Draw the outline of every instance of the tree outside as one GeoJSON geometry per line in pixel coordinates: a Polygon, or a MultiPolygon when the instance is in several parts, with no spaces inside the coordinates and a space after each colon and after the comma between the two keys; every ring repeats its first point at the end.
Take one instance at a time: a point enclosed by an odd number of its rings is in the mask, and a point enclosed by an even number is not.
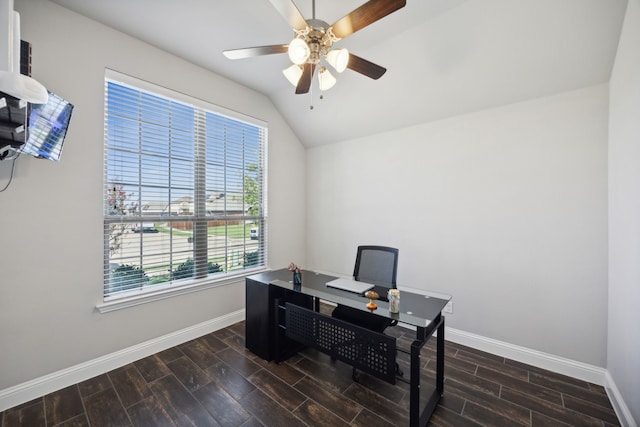
{"type": "MultiPolygon", "coordinates": [[[[122,188],[122,186],[113,185],[108,188],[107,199],[108,215],[119,216],[126,215],[128,211],[130,212],[134,212],[136,208],[136,202],[127,202],[127,199],[132,196],[132,193],[127,194],[122,188]]],[[[121,223],[119,224],[113,223],[109,225],[109,249],[111,254],[112,254],[120,249],[122,244],[122,236],[126,233],[127,224],[121,223]]]]}
{"type": "MultiPolygon", "coordinates": [[[[259,216],[259,187],[257,181],[251,176],[245,173],[244,178],[244,190],[245,202],[248,207],[247,211],[250,216],[259,216]]],[[[258,168],[256,164],[247,166],[248,171],[252,172],[256,172],[258,168]]]]}

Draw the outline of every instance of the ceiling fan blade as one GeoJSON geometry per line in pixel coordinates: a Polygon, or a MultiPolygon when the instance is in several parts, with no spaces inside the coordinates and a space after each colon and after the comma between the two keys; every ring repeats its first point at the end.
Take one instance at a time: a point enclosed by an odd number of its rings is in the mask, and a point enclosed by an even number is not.
{"type": "Polygon", "coordinates": [[[387,70],[383,67],[350,53],[347,68],[362,74],[366,76],[376,80],[380,78],[387,70]]]}
{"type": "Polygon", "coordinates": [[[232,59],[240,59],[253,57],[272,54],[286,53],[288,50],[288,45],[272,45],[268,46],[264,46],[245,48],[229,50],[222,51],[227,58],[232,59]]]}
{"type": "Polygon", "coordinates": [[[292,0],[269,0],[273,6],[284,18],[293,29],[299,30],[303,30],[308,27],[306,21],[292,0]]]}
{"type": "Polygon", "coordinates": [[[310,88],[315,68],[315,64],[305,63],[304,66],[303,73],[298,82],[295,93],[298,94],[303,94],[308,93],[310,88]]]}
{"type": "Polygon", "coordinates": [[[371,0],[351,12],[337,21],[332,26],[333,32],[336,37],[343,39],[367,26],[405,6],[407,0],[371,0]]]}

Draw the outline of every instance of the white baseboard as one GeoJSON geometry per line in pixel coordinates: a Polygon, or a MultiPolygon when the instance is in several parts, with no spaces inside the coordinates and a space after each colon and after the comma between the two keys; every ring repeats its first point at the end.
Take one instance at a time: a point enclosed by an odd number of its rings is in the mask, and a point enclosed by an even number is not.
{"type": "Polygon", "coordinates": [[[604,386],[606,369],[554,355],[527,348],[466,332],[452,328],[446,327],[445,332],[446,340],[501,356],[516,361],[565,375],[599,385],[604,386]]]}
{"type": "Polygon", "coordinates": [[[639,427],[630,411],[610,374],[606,369],[526,348],[477,335],[451,328],[445,327],[445,334],[446,340],[501,356],[537,367],[603,386],[605,389],[620,422],[623,427],[639,427]]]}
{"type": "MultiPolygon", "coordinates": [[[[228,314],[104,356],[44,376],[0,391],[0,412],[65,387],[81,382],[153,354],[231,325],[245,319],[245,309],[228,314]]],[[[606,369],[488,338],[452,328],[446,327],[446,339],[453,342],[534,366],[604,386],[623,427],[638,427],[614,382],[606,369]]]]}
{"type": "Polygon", "coordinates": [[[0,391],[0,412],[63,388],[86,380],[132,362],[226,327],[245,319],[245,308],[223,316],[171,333],[101,357],[88,361],[0,391]]]}
{"type": "Polygon", "coordinates": [[[616,413],[620,422],[623,427],[638,427],[638,426],[631,413],[613,379],[607,370],[605,377],[606,379],[605,387],[608,396],[616,413]]]}

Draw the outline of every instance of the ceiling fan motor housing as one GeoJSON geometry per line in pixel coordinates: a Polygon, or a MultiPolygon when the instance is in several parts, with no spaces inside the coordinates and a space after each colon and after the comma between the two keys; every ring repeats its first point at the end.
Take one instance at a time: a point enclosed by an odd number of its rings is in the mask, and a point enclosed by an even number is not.
{"type": "Polygon", "coordinates": [[[309,47],[311,53],[308,62],[312,64],[318,64],[323,56],[326,56],[333,44],[335,42],[339,40],[333,33],[329,24],[322,20],[316,19],[310,19],[306,21],[308,25],[307,31],[304,32],[303,38],[309,47]]]}

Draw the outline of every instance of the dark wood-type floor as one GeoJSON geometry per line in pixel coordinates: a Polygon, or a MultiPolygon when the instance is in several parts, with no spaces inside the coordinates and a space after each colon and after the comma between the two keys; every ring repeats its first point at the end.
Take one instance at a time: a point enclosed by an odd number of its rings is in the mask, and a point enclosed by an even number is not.
{"type": "MultiPolygon", "coordinates": [[[[402,382],[392,385],[361,373],[360,384],[352,381],[350,367],[314,350],[307,350],[279,365],[261,360],[244,348],[244,321],[229,327],[148,357],[94,378],[66,388],[0,413],[0,427],[101,426],[276,426],[408,426],[408,385],[402,382]]],[[[607,426],[620,424],[602,387],[519,363],[446,341],[445,393],[431,420],[431,426],[607,426]]],[[[431,386],[435,372],[435,339],[423,348],[423,384],[431,386]]],[[[398,337],[399,346],[408,348],[413,336],[412,331],[397,327],[388,329],[387,333],[398,337]]],[[[400,353],[399,362],[408,376],[407,358],[400,353]]]]}

